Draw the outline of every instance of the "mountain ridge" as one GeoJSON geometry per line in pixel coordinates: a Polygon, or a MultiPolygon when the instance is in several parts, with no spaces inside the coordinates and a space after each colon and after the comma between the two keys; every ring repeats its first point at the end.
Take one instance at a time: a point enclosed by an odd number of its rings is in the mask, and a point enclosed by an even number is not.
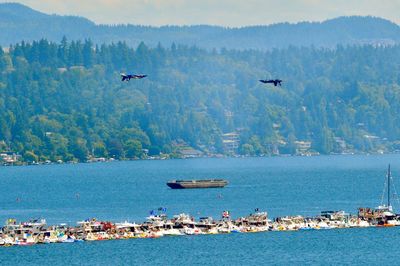
{"type": "Polygon", "coordinates": [[[247,26],[236,28],[208,25],[177,26],[173,25],[167,25],[158,27],[152,26],[125,24],[113,25],[97,24],[84,17],[51,15],[40,12],[21,4],[13,3],[2,3],[0,7],[0,45],[5,46],[23,41],[31,42],[35,40],[44,39],[58,42],[65,36],[70,40],[81,40],[90,39],[97,44],[109,43],[122,41],[133,47],[139,45],[142,41],[149,45],[154,47],[159,43],[165,46],[169,46],[173,43],[191,46],[197,46],[208,49],[218,48],[237,49],[250,49],[265,50],[277,48],[285,48],[291,46],[310,46],[331,48],[341,44],[346,45],[370,44],[377,45],[391,45],[400,43],[400,26],[386,19],[375,17],[340,17],[326,20],[322,22],[305,22],[291,23],[285,22],[266,25],[247,26]]]}

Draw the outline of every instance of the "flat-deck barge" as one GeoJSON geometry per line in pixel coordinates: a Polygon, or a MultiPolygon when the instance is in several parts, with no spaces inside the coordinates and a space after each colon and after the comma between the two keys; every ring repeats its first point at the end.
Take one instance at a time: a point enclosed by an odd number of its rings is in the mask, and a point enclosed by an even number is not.
{"type": "Polygon", "coordinates": [[[175,189],[184,189],[203,188],[221,188],[227,185],[228,183],[226,180],[222,179],[205,179],[203,180],[174,180],[167,182],[167,184],[170,188],[175,189]]]}

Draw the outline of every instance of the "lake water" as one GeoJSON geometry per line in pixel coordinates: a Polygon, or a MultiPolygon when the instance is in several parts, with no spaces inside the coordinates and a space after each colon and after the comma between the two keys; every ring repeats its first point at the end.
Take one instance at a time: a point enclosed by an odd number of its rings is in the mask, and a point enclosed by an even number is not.
{"type": "MultiPolygon", "coordinates": [[[[95,217],[102,220],[143,222],[150,210],[165,207],[170,216],[184,212],[196,216],[211,216],[219,218],[223,210],[229,210],[233,217],[247,215],[257,208],[268,212],[269,217],[300,214],[306,216],[316,215],[322,210],[344,210],[355,214],[358,207],[374,207],[381,204],[387,166],[391,162],[395,185],[400,189],[399,182],[396,177],[400,175],[400,155],[368,156],[334,156],[211,159],[115,162],[109,163],[7,167],[0,167],[0,222],[12,217],[22,221],[31,218],[46,218],[48,224],[63,223],[75,224],[79,220],[95,217]],[[186,190],[172,190],[164,184],[170,179],[194,179],[198,178],[223,178],[229,180],[229,185],[222,189],[186,190]]],[[[172,264],[200,265],[273,264],[374,264],[397,261],[400,257],[397,252],[400,239],[400,228],[369,228],[365,229],[353,229],[289,232],[271,232],[252,234],[209,235],[199,236],[167,237],[157,239],[136,239],[87,243],[41,245],[26,247],[0,248],[0,265],[63,264],[117,265],[172,264]]],[[[394,207],[400,208],[395,200],[394,207]]]]}

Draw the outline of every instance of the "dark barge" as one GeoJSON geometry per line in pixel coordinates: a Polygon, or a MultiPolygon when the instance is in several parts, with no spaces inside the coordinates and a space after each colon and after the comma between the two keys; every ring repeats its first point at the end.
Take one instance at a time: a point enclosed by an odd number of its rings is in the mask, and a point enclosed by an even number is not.
{"type": "Polygon", "coordinates": [[[228,183],[226,180],[222,179],[205,179],[203,180],[175,180],[167,182],[167,184],[170,188],[175,189],[182,189],[201,188],[221,188],[227,185],[228,183]]]}

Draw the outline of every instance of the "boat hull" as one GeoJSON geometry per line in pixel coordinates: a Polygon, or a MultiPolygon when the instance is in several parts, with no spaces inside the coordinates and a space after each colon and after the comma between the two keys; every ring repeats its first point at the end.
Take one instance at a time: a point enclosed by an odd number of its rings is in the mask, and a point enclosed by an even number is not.
{"type": "Polygon", "coordinates": [[[221,188],[227,185],[229,183],[225,180],[219,179],[212,179],[210,180],[180,180],[167,182],[167,184],[170,188],[175,189],[186,189],[205,188],[221,188]]]}

